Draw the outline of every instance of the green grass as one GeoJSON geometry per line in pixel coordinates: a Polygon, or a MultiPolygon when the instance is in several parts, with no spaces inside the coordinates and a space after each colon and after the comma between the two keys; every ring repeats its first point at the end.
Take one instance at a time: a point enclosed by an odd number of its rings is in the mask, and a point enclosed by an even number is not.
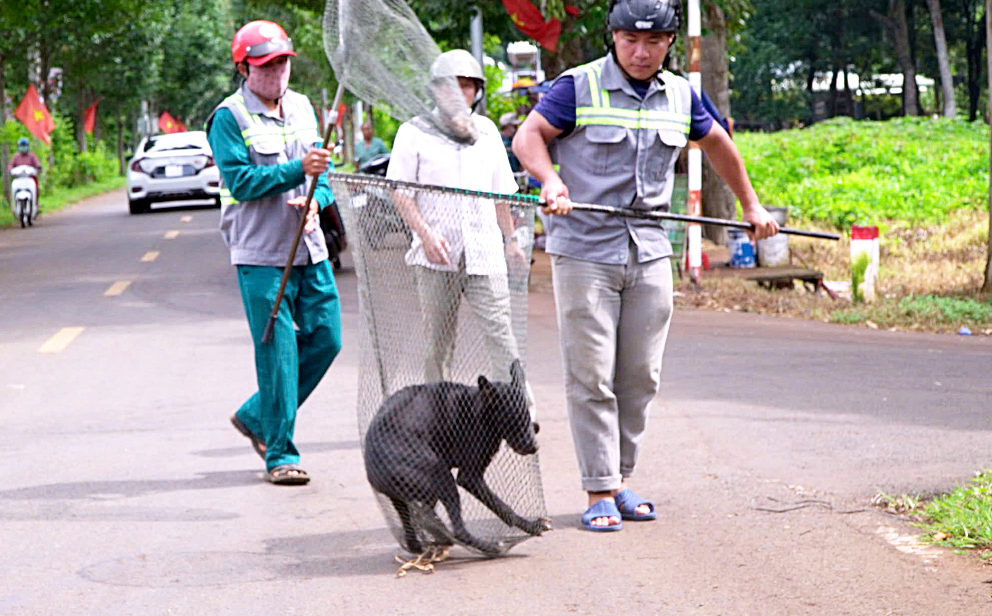
{"type": "Polygon", "coordinates": [[[872,304],[854,304],[831,312],[830,317],[831,322],[846,324],[858,324],[870,321],[881,327],[899,327],[904,328],[916,325],[927,324],[934,328],[956,329],[961,326],[967,326],[974,331],[992,329],[992,298],[984,299],[980,298],[928,295],[908,295],[900,298],[881,298],[872,304]]]}
{"type": "Polygon", "coordinates": [[[937,222],[954,209],[987,207],[989,179],[989,127],[982,122],[912,117],[881,122],[834,119],[807,128],[771,133],[740,133],[734,137],[760,199],[767,205],[788,206],[791,220],[822,220],[839,228],[846,228],[853,224],[875,224],[887,220],[899,220],[922,224],[937,222]]]}
{"type": "MultiPolygon", "coordinates": [[[[42,195],[41,206],[41,214],[57,211],[86,198],[121,188],[127,185],[127,178],[119,175],[106,180],[93,182],[85,185],[69,188],[57,189],[46,195],[42,195]]],[[[10,206],[0,207],[0,228],[12,226],[15,222],[10,206]]]]}
{"type": "Polygon", "coordinates": [[[925,517],[919,526],[924,529],[924,537],[931,542],[960,549],[984,550],[983,559],[992,556],[992,498],[992,470],[987,469],[982,471],[966,485],[959,487],[949,494],[937,497],[922,507],[920,513],[925,517]]]}

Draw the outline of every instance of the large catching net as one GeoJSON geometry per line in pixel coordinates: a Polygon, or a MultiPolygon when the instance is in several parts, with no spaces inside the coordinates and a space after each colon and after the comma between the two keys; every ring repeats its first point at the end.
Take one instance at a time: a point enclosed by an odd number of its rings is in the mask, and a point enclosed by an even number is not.
{"type": "Polygon", "coordinates": [[[396,182],[373,176],[330,173],[332,188],[345,221],[358,277],[361,319],[358,421],[367,474],[390,527],[402,547],[415,554],[456,543],[486,555],[499,555],[526,538],[549,529],[539,471],[532,400],[526,380],[527,292],[533,236],[534,207],[482,197],[459,190],[396,182]],[[409,224],[413,210],[448,242],[447,265],[434,263],[409,224]],[[512,230],[512,242],[502,237],[512,230]]]}
{"type": "Polygon", "coordinates": [[[323,24],[323,37],[325,52],[339,82],[361,99],[401,121],[416,118],[422,129],[461,143],[473,143],[477,136],[474,125],[470,120],[471,111],[465,101],[455,77],[432,77],[432,64],[442,52],[404,0],[326,0],[323,24]]]}

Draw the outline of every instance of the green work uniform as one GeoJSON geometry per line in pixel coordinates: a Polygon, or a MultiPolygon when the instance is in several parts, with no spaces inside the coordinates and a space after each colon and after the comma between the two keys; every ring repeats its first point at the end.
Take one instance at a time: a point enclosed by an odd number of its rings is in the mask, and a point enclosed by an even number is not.
{"type": "MultiPolygon", "coordinates": [[[[266,443],[266,469],[299,462],[299,452],[293,441],[297,410],[315,388],[341,348],[340,302],[322,231],[318,229],[302,237],[269,344],[261,343],[302,210],[285,204],[290,199],[307,194],[307,180],[300,161],[307,152],[321,144],[315,116],[307,98],[290,90],[282,97],[280,113],[271,111],[244,85],[217,107],[208,121],[208,139],[223,182],[221,229],[237,270],[240,289],[254,345],[258,390],[237,410],[237,416],[250,431],[266,443]]],[[[315,198],[322,209],[334,200],[325,175],[318,177],[315,198]]]]}
{"type": "Polygon", "coordinates": [[[373,158],[380,155],[390,153],[383,140],[378,137],[374,137],[367,148],[363,139],[359,139],[355,145],[355,152],[354,156],[356,169],[360,169],[361,165],[373,158]]]}

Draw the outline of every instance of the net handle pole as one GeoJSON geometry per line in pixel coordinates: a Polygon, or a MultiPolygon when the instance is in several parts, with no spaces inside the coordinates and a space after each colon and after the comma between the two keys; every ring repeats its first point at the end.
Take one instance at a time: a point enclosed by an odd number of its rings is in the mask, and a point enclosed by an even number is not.
{"type": "MultiPolygon", "coordinates": [[[[286,286],[292,269],[295,256],[307,222],[310,207],[318,181],[319,175],[313,176],[301,214],[300,220],[289,253],[278,290],[262,338],[262,343],[267,344],[271,342],[276,322],[286,286]]],[[[331,123],[326,127],[322,149],[327,149],[335,123],[331,123]]],[[[338,108],[343,92],[343,85],[339,84],[335,97],[333,110],[338,108]]]]}
{"type": "MultiPolygon", "coordinates": [[[[611,206],[579,203],[572,203],[574,210],[598,212],[632,218],[651,220],[672,220],[703,224],[710,224],[738,228],[746,230],[754,230],[753,223],[709,217],[686,215],[674,213],[645,210],[636,210],[611,206]]],[[[780,227],[778,232],[785,234],[839,241],[840,235],[831,233],[796,229],[785,227],[780,227]]]]}
{"type": "MultiPolygon", "coordinates": [[[[425,190],[491,199],[513,203],[542,206],[546,204],[539,197],[530,195],[505,194],[393,180],[385,180],[375,177],[357,174],[331,173],[328,178],[370,185],[391,185],[396,188],[405,188],[425,190]]],[[[573,209],[581,211],[589,211],[624,217],[658,221],[673,220],[694,223],[709,224],[753,230],[755,225],[747,222],[650,210],[637,210],[629,208],[572,202],[573,209]]],[[[795,229],[780,226],[779,233],[829,240],[839,241],[840,235],[832,233],[795,229]]]]}

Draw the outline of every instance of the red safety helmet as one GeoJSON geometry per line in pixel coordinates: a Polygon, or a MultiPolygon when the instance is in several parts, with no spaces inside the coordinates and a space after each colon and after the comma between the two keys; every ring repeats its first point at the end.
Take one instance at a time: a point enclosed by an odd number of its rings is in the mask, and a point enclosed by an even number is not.
{"type": "Polygon", "coordinates": [[[256,66],[262,65],[279,56],[297,56],[290,38],[282,27],[273,22],[265,20],[255,20],[241,27],[235,35],[232,44],[232,56],[235,64],[243,62],[256,66]]]}

